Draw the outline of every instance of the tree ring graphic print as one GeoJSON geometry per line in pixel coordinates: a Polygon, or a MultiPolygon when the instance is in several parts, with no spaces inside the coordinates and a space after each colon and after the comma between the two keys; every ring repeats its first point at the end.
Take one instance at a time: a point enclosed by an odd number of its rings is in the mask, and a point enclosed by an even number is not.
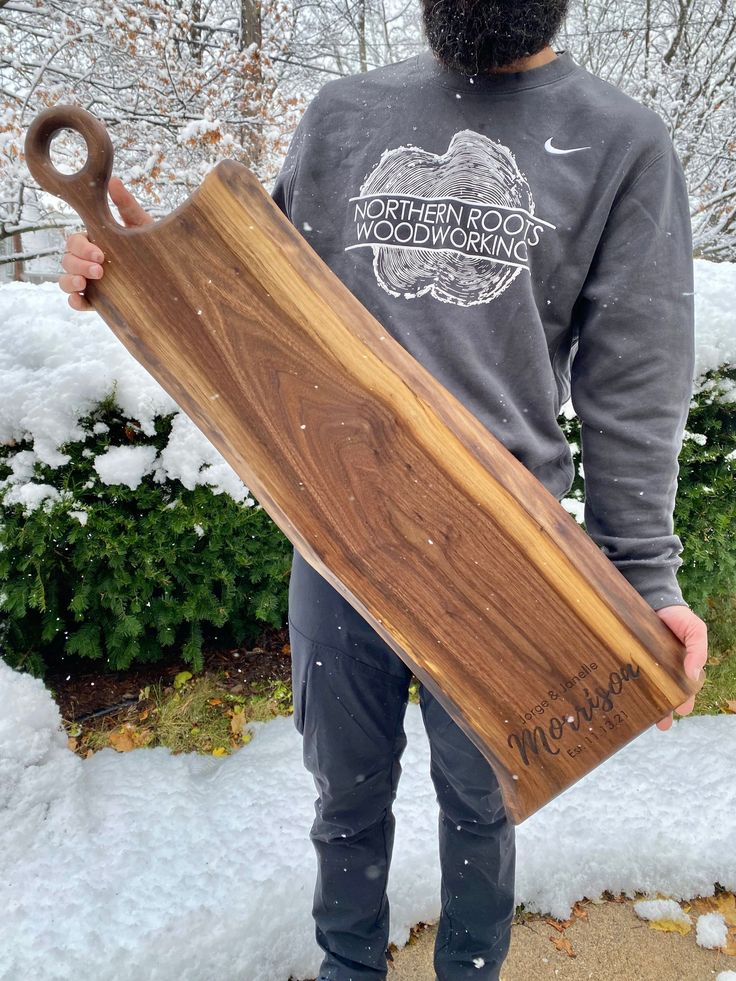
{"type": "Polygon", "coordinates": [[[359,195],[351,198],[356,241],[345,249],[372,247],[374,255],[373,268],[379,285],[393,296],[410,299],[428,294],[440,301],[465,306],[488,303],[503,292],[529,265],[529,250],[538,244],[544,231],[556,227],[536,216],[532,192],[509,147],[467,128],[454,134],[445,153],[439,155],[410,144],[385,151],[361,187],[359,195]]]}

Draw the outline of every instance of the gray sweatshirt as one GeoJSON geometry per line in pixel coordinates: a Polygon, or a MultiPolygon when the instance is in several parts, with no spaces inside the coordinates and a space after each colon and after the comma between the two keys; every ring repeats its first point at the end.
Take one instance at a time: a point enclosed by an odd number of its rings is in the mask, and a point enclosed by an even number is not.
{"type": "Polygon", "coordinates": [[[275,202],[325,262],[398,342],[439,379],[561,501],[575,477],[571,449],[558,423],[560,408],[570,398],[580,422],[586,532],[653,609],[686,604],[676,578],[683,546],[672,525],[680,452],[693,389],[694,363],[694,297],[691,225],[684,172],[665,124],[655,112],[580,66],[565,49],[548,63],[526,71],[468,77],[447,70],[427,50],[386,67],[328,81],[305,108],[272,192],[275,202]]]}

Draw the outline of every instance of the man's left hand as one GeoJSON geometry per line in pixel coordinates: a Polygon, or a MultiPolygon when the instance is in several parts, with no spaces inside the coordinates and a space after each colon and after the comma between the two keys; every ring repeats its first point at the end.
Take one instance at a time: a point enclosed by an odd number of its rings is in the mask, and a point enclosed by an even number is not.
{"type": "MultiPolygon", "coordinates": [[[[673,605],[655,611],[660,618],[686,647],[684,666],[685,673],[692,680],[701,682],[700,688],[705,679],[704,668],[708,657],[707,642],[707,625],[689,607],[681,605],[673,605]]],[[[693,709],[696,695],[692,695],[687,701],[674,710],[680,715],[688,715],[693,709]]],[[[666,731],[673,725],[673,713],[671,712],[657,723],[657,728],[666,731]]]]}

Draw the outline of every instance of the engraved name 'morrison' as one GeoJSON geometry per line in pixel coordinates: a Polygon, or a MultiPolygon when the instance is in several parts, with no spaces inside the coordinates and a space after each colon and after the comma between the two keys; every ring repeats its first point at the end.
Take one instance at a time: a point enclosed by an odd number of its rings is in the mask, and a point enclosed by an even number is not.
{"type": "Polygon", "coordinates": [[[568,729],[578,732],[582,721],[591,722],[596,712],[606,713],[612,711],[615,696],[620,694],[625,683],[639,678],[640,669],[626,662],[618,671],[612,671],[609,676],[608,688],[599,686],[594,689],[595,695],[592,695],[587,687],[583,689],[587,697],[584,705],[575,705],[575,714],[564,717],[553,717],[545,727],[538,725],[531,729],[525,728],[512,732],[508,737],[508,745],[517,749],[524,764],[529,765],[529,753],[533,752],[538,756],[541,748],[551,755],[558,755],[561,748],[552,744],[562,739],[568,729]]]}

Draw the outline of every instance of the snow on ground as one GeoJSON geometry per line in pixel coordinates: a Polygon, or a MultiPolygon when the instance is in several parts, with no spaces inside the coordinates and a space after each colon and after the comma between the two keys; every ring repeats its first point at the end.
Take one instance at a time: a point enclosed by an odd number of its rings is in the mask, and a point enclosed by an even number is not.
{"type": "Polygon", "coordinates": [[[644,900],[634,904],[634,912],[644,920],[658,921],[665,920],[690,926],[693,921],[674,899],[657,899],[655,900],[644,900]]]}
{"type": "MultiPolygon", "coordinates": [[[[41,284],[9,283],[0,288],[0,440],[31,438],[34,452],[29,454],[10,481],[15,485],[8,503],[19,500],[29,508],[39,506],[46,497],[55,497],[53,487],[27,489],[35,457],[54,467],[66,461],[58,446],[69,440],[84,438],[77,421],[117,383],[117,401],[128,418],[138,419],[145,433],[153,434],[154,416],[177,411],[177,406],[147,371],[142,368],[96,313],[73,311],[56,283],[41,284]]],[[[168,447],[153,461],[135,447],[121,447],[96,468],[105,483],[124,482],[130,486],[151,470],[158,481],[179,478],[188,488],[200,483],[210,484],[216,493],[227,492],[239,501],[253,501],[239,477],[189,418],[182,413],[177,414],[168,447]]],[[[736,263],[715,263],[699,259],[694,262],[697,345],[697,380],[708,369],[736,363],[736,332],[733,325],[732,299],[736,289],[736,263]]],[[[582,516],[572,505],[571,511],[582,521],[582,516]]],[[[572,410],[569,401],[563,411],[572,410]]]]}
{"type": "MultiPolygon", "coordinates": [[[[143,749],[121,754],[107,748],[83,760],[68,750],[55,703],[41,681],[11,670],[0,658],[0,958],[0,981],[34,977],[45,981],[244,981],[315,977],[321,959],[310,913],[316,865],[308,833],[314,814],[315,788],[302,762],[301,739],[291,717],[253,724],[254,738],[229,758],[171,754],[165,748],[143,749]]],[[[736,890],[736,716],[679,718],[667,733],[652,727],[518,827],[516,898],[530,909],[567,917],[575,900],[611,891],[662,893],[678,899],[713,894],[715,882],[736,890]]],[[[408,738],[395,808],[397,828],[388,890],[392,913],[391,940],[402,947],[413,924],[438,918],[440,877],[437,849],[437,804],[429,774],[429,751],[418,705],[408,704],[405,726],[408,738]]],[[[714,937],[713,923],[704,925],[703,940],[714,937]]]]}
{"type": "Polygon", "coordinates": [[[712,912],[698,916],[696,927],[696,941],[701,946],[710,949],[716,949],[726,945],[728,937],[728,926],[723,915],[719,912],[712,912]]]}

